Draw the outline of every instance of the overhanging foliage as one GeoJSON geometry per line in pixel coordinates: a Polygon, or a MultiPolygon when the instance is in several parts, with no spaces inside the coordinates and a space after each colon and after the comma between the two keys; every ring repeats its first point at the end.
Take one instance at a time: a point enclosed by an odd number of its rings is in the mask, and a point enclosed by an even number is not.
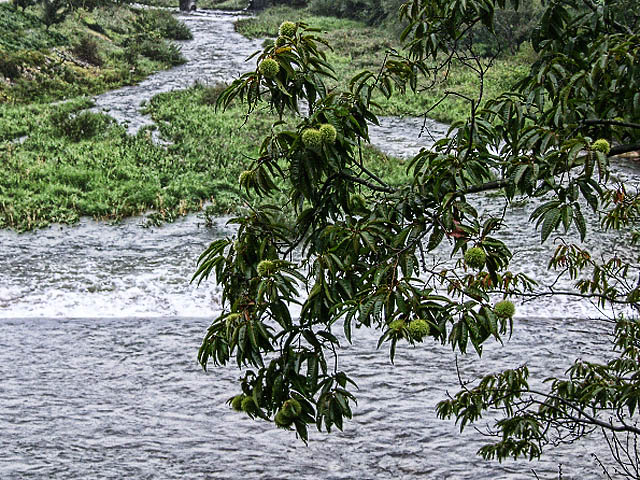
{"type": "MultiPolygon", "coordinates": [[[[462,62],[482,82],[494,59],[479,54],[469,30],[481,28],[492,34],[496,8],[519,8],[518,0],[411,0],[403,8],[405,51],[390,52],[379,70],[354,76],[347,91],[327,90],[324,81],[332,76],[320,34],[303,24],[282,29],[278,40],[257,55],[257,69],[240,77],[218,98],[219,109],[241,99],[253,113],[266,104],[282,117],[285,111],[299,116],[299,124],[276,123],[261,145],[259,158],[238,180],[248,194],[260,196],[267,204],[231,221],[239,226],[235,238],[216,241],[203,253],[195,277],[201,281],[214,274],[223,291],[224,310],[208,330],[198,356],[203,366],[224,364],[233,359],[245,372],[236,404],[253,417],[271,420],[290,398],[301,404],[298,414],[284,417],[305,442],[309,423],[328,431],[352,417],[353,385],[348,373],[338,370],[339,327],[349,342],[359,326],[380,329],[380,346],[388,343],[392,361],[398,344],[438,341],[464,354],[473,348],[480,355],[485,342],[508,335],[513,328],[514,305],[507,299],[539,295],[572,295],[638,310],[637,264],[612,255],[595,260],[576,242],[588,236],[585,208],[600,216],[605,228],[622,229],[637,259],[636,236],[627,231],[637,225],[639,195],[609,178],[610,157],[640,148],[640,37],[635,33],[640,10],[633,1],[622,11],[618,1],[549,0],[530,41],[538,56],[526,78],[496,100],[484,102],[482,87],[477,97],[468,97],[469,120],[453,125],[448,136],[410,161],[411,184],[400,186],[388,185],[365,167],[358,151],[368,139],[368,124],[377,122],[370,99],[376,89],[389,96],[397,89],[419,90],[446,73],[451,62],[462,62]],[[500,190],[508,203],[518,197],[541,199],[531,217],[544,243],[552,234],[563,239],[549,266],[578,281],[575,292],[546,291],[516,269],[509,246],[499,238],[504,218],[479,213],[473,193],[500,190]],[[280,221],[283,206],[266,202],[278,183],[286,186],[295,224],[280,221]],[[445,268],[428,264],[423,256],[446,240],[456,266],[445,268]],[[336,134],[321,136],[329,124],[336,134]]],[[[561,441],[578,439],[596,427],[613,432],[639,433],[633,422],[640,391],[638,380],[638,320],[621,318],[615,327],[617,358],[603,365],[579,362],[569,368],[567,379],[550,379],[548,390],[530,390],[526,367],[490,375],[439,405],[438,415],[457,418],[463,428],[493,409],[502,415],[495,425],[496,440],[479,450],[486,458],[537,457],[556,431],[561,441]]]]}

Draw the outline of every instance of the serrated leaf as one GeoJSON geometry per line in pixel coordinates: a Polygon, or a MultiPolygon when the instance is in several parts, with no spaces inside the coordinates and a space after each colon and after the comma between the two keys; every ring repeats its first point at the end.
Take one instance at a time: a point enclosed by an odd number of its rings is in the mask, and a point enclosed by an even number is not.
{"type": "Polygon", "coordinates": [[[543,223],[542,221],[541,236],[541,242],[544,242],[549,236],[557,227],[561,220],[561,209],[554,208],[545,213],[543,223]]]}

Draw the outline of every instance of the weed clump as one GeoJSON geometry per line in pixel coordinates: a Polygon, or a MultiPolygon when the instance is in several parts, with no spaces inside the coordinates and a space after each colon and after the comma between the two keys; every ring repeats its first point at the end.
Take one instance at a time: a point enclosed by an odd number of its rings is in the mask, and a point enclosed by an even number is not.
{"type": "Polygon", "coordinates": [[[15,79],[19,77],[21,72],[20,66],[20,62],[15,56],[8,52],[7,52],[0,48],[0,73],[3,77],[11,79],[15,79]]]}
{"type": "Polygon", "coordinates": [[[86,111],[77,114],[63,111],[52,114],[51,120],[58,133],[75,142],[90,139],[105,131],[111,122],[111,118],[104,114],[86,111]]]}
{"type": "Polygon", "coordinates": [[[204,86],[202,89],[201,98],[201,104],[208,105],[212,106],[216,104],[218,98],[227,86],[223,83],[216,83],[216,84],[204,86]]]}
{"type": "Polygon", "coordinates": [[[98,67],[102,66],[104,62],[100,55],[98,44],[95,39],[88,35],[83,35],[78,42],[73,48],[73,52],[76,57],[85,62],[98,67]]]}
{"type": "Polygon", "coordinates": [[[178,20],[168,11],[156,9],[146,9],[140,11],[140,15],[136,23],[136,27],[140,32],[151,31],[158,31],[162,38],[176,40],[189,40],[194,37],[188,27],[182,22],[178,20]]]}
{"type": "Polygon", "coordinates": [[[186,62],[186,60],[182,54],[179,47],[173,43],[168,42],[162,39],[156,38],[146,38],[139,43],[138,52],[142,55],[152,60],[164,63],[168,65],[175,66],[180,65],[186,62]]]}

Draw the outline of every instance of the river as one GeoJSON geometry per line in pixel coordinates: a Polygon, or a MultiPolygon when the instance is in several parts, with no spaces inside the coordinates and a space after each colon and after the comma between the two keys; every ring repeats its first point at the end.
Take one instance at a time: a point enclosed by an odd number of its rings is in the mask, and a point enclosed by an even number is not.
{"type": "MultiPolygon", "coordinates": [[[[435,403],[459,388],[451,349],[430,343],[399,349],[395,367],[389,363],[386,350],[375,351],[376,333],[358,330],[354,344],[346,347],[340,365],[353,373],[360,387],[354,420],[343,431],[329,435],[312,432],[308,447],[296,440],[294,434],[246,418],[225,406],[225,400],[236,393],[237,370],[223,367],[204,374],[195,359],[202,335],[220,307],[219,290],[210,282],[198,288],[189,283],[198,256],[214,238],[234,233],[221,217],[210,227],[196,214],[159,227],[143,228],[136,218],[112,226],[86,219],[73,226],[56,226],[29,233],[0,232],[0,439],[0,479],[104,479],[496,479],[534,479],[533,468],[544,479],[557,478],[558,464],[562,465],[564,479],[601,478],[591,453],[607,456],[596,440],[549,450],[541,462],[487,462],[474,455],[484,438],[469,428],[462,436],[453,422],[435,419],[435,403]]],[[[604,358],[610,347],[602,312],[588,303],[556,300],[519,304],[514,336],[503,346],[491,345],[480,360],[473,355],[459,358],[461,373],[465,379],[526,363],[535,375],[559,375],[576,358],[604,358]]],[[[194,40],[181,43],[187,64],[154,75],[137,86],[123,88],[97,97],[96,104],[134,131],[151,121],[138,113],[139,103],[162,91],[230,79],[246,68],[243,60],[261,43],[247,40],[233,31],[234,14],[200,12],[179,17],[193,30],[194,40]]],[[[508,209],[506,221],[511,227],[504,237],[514,244],[517,268],[533,276],[553,279],[545,264],[553,245],[540,246],[535,231],[525,222],[533,205],[523,203],[508,209]]],[[[388,153],[409,155],[431,141],[415,134],[422,119],[386,119],[372,133],[373,143],[388,153]]],[[[618,234],[601,234],[591,246],[602,253],[617,247],[621,240],[618,234]]],[[[623,180],[638,182],[633,165],[622,163],[615,172],[623,180]]],[[[481,210],[492,211],[503,208],[498,197],[479,197],[481,210]]],[[[435,122],[429,125],[435,137],[447,128],[435,122]]]]}

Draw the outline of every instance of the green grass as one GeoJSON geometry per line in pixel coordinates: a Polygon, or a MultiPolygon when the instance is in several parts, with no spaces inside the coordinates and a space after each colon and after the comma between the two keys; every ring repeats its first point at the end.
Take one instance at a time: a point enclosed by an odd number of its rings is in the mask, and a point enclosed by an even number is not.
{"type": "MultiPolygon", "coordinates": [[[[41,227],[53,222],[72,223],[85,214],[100,219],[117,219],[153,211],[155,219],[170,220],[184,213],[200,210],[205,200],[214,200],[219,192],[223,191],[230,178],[220,176],[222,159],[211,159],[209,155],[185,158],[176,151],[155,145],[146,131],[134,136],[127,135],[123,127],[107,122],[98,126],[91,136],[75,134],[75,130],[67,130],[59,127],[61,109],[73,116],[86,106],[86,100],[77,100],[57,106],[43,105],[0,107],[2,118],[16,118],[20,112],[31,127],[29,137],[22,143],[0,142],[0,158],[3,168],[0,172],[0,227],[26,230],[41,227]]],[[[5,139],[24,133],[24,129],[4,127],[0,132],[5,139]]]]}
{"type": "Polygon", "coordinates": [[[38,7],[30,7],[24,12],[14,10],[9,4],[0,4],[0,97],[0,102],[16,103],[43,102],[99,93],[124,85],[136,83],[155,71],[171,67],[184,61],[179,52],[167,40],[188,38],[190,33],[183,24],[176,21],[168,12],[132,9],[121,5],[112,5],[98,8],[90,12],[80,9],[69,14],[63,23],[52,26],[48,31],[40,19],[38,7]],[[79,52],[86,51],[77,47],[84,42],[93,46],[92,58],[100,61],[87,62],[79,52]]]}
{"type": "Polygon", "coordinates": [[[226,0],[221,2],[211,1],[206,1],[198,2],[199,8],[206,8],[226,10],[241,10],[247,8],[249,2],[245,0],[226,0]]]}
{"type": "MultiPolygon", "coordinates": [[[[237,190],[239,174],[251,166],[252,160],[258,156],[258,147],[275,119],[268,111],[257,111],[247,116],[245,107],[241,105],[233,106],[226,111],[216,111],[212,104],[215,100],[216,87],[196,86],[187,90],[160,94],[151,101],[147,108],[163,136],[173,142],[170,151],[186,161],[195,164],[205,162],[214,176],[225,188],[214,196],[214,202],[209,211],[216,214],[229,212],[246,203],[243,194],[237,190]]],[[[400,184],[407,181],[404,162],[399,159],[387,157],[374,148],[369,147],[363,150],[364,162],[369,168],[392,184],[400,184]]],[[[288,123],[277,128],[295,129],[296,125],[293,118],[284,118],[288,123]]],[[[284,192],[278,200],[285,201],[284,192]]]]}
{"type": "Polygon", "coordinates": [[[43,28],[42,23],[34,8],[26,11],[27,12],[15,11],[7,2],[0,5],[0,48],[9,51],[15,51],[25,49],[37,50],[66,44],[69,41],[65,35],[53,29],[50,32],[43,28]]]}
{"type": "Polygon", "coordinates": [[[340,19],[333,17],[312,15],[307,9],[300,9],[284,6],[279,6],[263,10],[257,16],[240,19],[236,22],[236,30],[240,33],[250,38],[275,37],[278,33],[278,29],[281,23],[286,20],[297,22],[303,22],[308,23],[311,27],[320,29],[323,33],[339,30],[346,32],[352,29],[359,30],[366,27],[360,22],[347,19],[340,19]]]}
{"type": "MultiPolygon", "coordinates": [[[[103,115],[79,113],[91,104],[86,98],[76,98],[63,104],[48,104],[51,100],[101,91],[138,79],[163,64],[131,49],[132,40],[140,39],[140,23],[158,31],[165,20],[142,18],[140,11],[116,7],[89,12],[79,11],[45,35],[21,42],[20,37],[0,36],[0,68],[12,69],[18,64],[21,77],[0,83],[0,105],[0,228],[33,229],[55,222],[72,223],[85,214],[103,220],[143,214],[152,222],[173,220],[178,215],[201,210],[206,203],[209,215],[233,213],[257,199],[247,197],[238,188],[238,175],[250,166],[263,136],[267,133],[274,118],[266,111],[257,111],[247,117],[243,106],[235,106],[222,113],[213,109],[218,88],[199,86],[159,95],[146,106],[164,137],[173,143],[165,147],[153,143],[148,129],[133,137],[103,115]],[[82,35],[90,35],[97,44],[102,66],[80,65],[73,61],[51,62],[59,50],[70,56],[82,35]],[[29,50],[35,41],[41,50],[29,50]],[[22,143],[14,140],[29,135],[22,143]]],[[[327,53],[342,83],[362,69],[378,67],[386,51],[399,46],[391,33],[351,20],[311,16],[307,11],[279,7],[238,22],[237,30],[252,37],[274,36],[282,20],[304,21],[321,30],[335,50],[327,53]]],[[[398,95],[389,100],[378,97],[381,114],[422,114],[449,89],[471,95],[478,90],[473,77],[456,65],[446,79],[417,95],[398,95]]],[[[529,60],[523,57],[498,60],[485,85],[485,98],[497,95],[526,70],[529,60]]],[[[408,180],[404,161],[387,157],[371,147],[362,151],[367,167],[392,184],[402,184],[408,180]]],[[[428,116],[444,121],[454,121],[465,117],[465,104],[451,96],[428,116]]],[[[1,20],[6,23],[17,22],[24,28],[40,28],[32,11],[1,20]]],[[[275,202],[285,202],[287,185],[280,185],[284,191],[275,202]]],[[[288,128],[296,128],[293,118],[287,118],[288,128]]],[[[0,13],[9,12],[2,4],[0,13]]]]}
{"type": "MultiPolygon", "coordinates": [[[[323,36],[334,49],[327,54],[329,62],[334,68],[342,86],[346,87],[349,78],[366,69],[377,71],[386,54],[394,50],[400,51],[401,45],[391,28],[370,27],[359,21],[311,15],[307,9],[296,9],[289,7],[274,7],[264,11],[255,17],[237,20],[236,30],[249,38],[277,37],[278,26],[285,20],[306,22],[311,27],[320,29],[323,36]]],[[[465,119],[468,113],[469,104],[459,96],[450,95],[442,102],[432,109],[449,90],[471,97],[478,95],[480,85],[478,79],[469,69],[458,63],[454,63],[446,78],[440,76],[434,84],[419,86],[417,93],[410,92],[396,92],[389,100],[380,94],[376,94],[373,99],[379,106],[376,110],[377,114],[390,115],[423,115],[427,110],[430,118],[449,123],[465,119]]],[[[484,100],[494,98],[507,89],[526,73],[531,62],[530,53],[524,52],[517,56],[496,60],[485,79],[483,96],[484,100]]]]}
{"type": "MultiPolygon", "coordinates": [[[[248,0],[197,0],[197,8],[200,9],[235,10],[242,10],[248,7],[248,0]]],[[[165,8],[179,8],[179,0],[143,0],[138,3],[165,8]]]]}
{"type": "MultiPolygon", "coordinates": [[[[154,222],[172,220],[177,216],[202,209],[205,202],[209,202],[207,214],[224,214],[238,211],[243,206],[256,200],[245,196],[238,188],[238,175],[251,165],[251,159],[257,156],[257,146],[274,118],[263,112],[246,117],[243,106],[233,107],[225,112],[216,112],[211,105],[212,93],[210,88],[197,86],[190,89],[158,95],[147,106],[163,136],[175,143],[166,147],[152,143],[148,130],[130,137],[122,127],[91,116],[87,119],[98,125],[88,134],[78,135],[77,120],[87,114],[78,114],[88,106],[87,99],[78,99],[56,106],[39,104],[10,106],[0,104],[0,158],[3,168],[0,172],[0,228],[13,228],[19,231],[42,227],[54,222],[73,223],[81,216],[115,220],[129,216],[145,214],[154,222]],[[8,141],[26,133],[30,134],[23,143],[8,141]]],[[[391,183],[398,184],[406,181],[405,166],[401,160],[386,157],[372,148],[364,150],[365,163],[391,183]]],[[[277,201],[285,199],[284,192],[277,201]]]]}

